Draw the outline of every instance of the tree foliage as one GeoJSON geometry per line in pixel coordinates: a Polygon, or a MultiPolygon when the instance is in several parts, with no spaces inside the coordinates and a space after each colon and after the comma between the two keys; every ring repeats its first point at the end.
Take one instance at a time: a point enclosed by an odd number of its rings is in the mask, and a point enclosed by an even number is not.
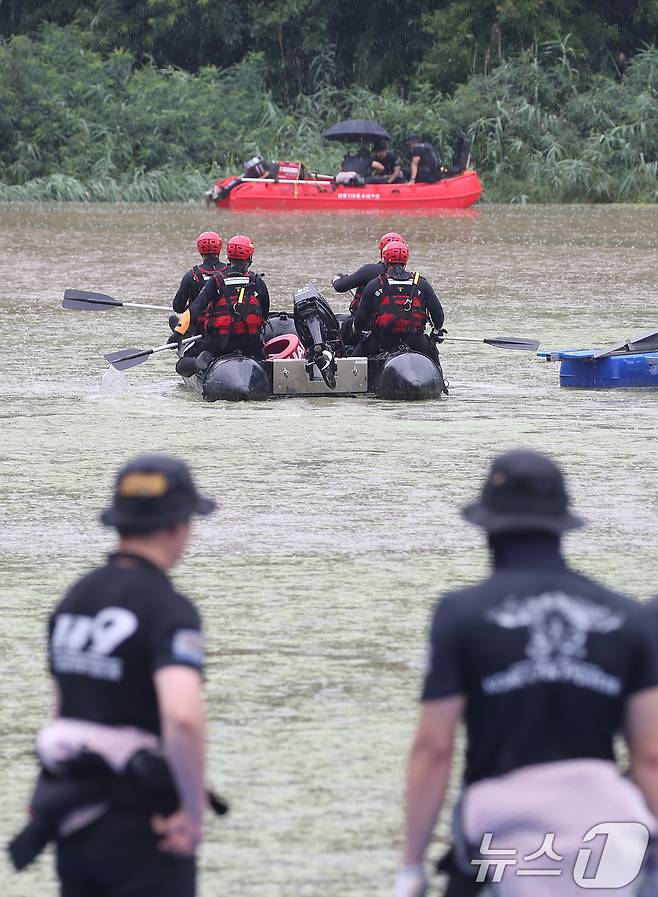
{"type": "Polygon", "coordinates": [[[379,0],[375,3],[358,0],[179,0],[17,0],[0,0],[0,35],[35,35],[44,23],[75,25],[88,32],[90,47],[106,54],[116,49],[127,49],[140,63],[151,59],[158,67],[173,66],[194,72],[208,65],[224,68],[240,63],[256,52],[264,59],[263,78],[278,100],[289,104],[298,93],[311,91],[314,59],[332,54],[336,87],[358,85],[378,92],[390,85],[407,92],[422,77],[444,92],[451,92],[471,75],[485,73],[521,52],[568,34],[586,69],[615,73],[642,43],[654,43],[658,35],[658,0],[379,0]]]}
{"type": "MultiPolygon", "coordinates": [[[[524,201],[656,201],[658,154],[658,51],[650,47],[614,59],[615,65],[595,66],[577,33],[547,39],[549,18],[531,18],[540,0],[500,0],[493,13],[507,30],[484,33],[479,13],[489,7],[485,0],[444,2],[442,19],[410,2],[423,28],[405,37],[411,44],[441,27],[446,31],[421,60],[414,79],[392,77],[399,59],[373,44],[381,59],[366,78],[359,29],[329,48],[322,18],[313,26],[314,0],[260,3],[261,17],[246,54],[234,50],[241,35],[232,30],[222,65],[202,65],[193,71],[158,63],[146,49],[118,47],[93,19],[85,28],[52,24],[0,41],[0,198],[113,199],[197,199],[217,175],[238,171],[243,159],[259,151],[268,158],[301,159],[319,172],[335,172],[344,148],[321,139],[325,127],[342,117],[374,117],[390,130],[396,150],[403,151],[403,135],[410,130],[419,131],[447,153],[456,136],[467,132],[475,138],[473,156],[489,199],[524,201]],[[280,45],[273,56],[258,48],[261,34],[279,31],[287,64],[286,47],[301,41],[294,64],[284,73],[280,45]],[[511,20],[521,43],[529,40],[528,48],[512,53],[511,20]],[[449,81],[462,65],[466,80],[449,81]],[[317,43],[305,42],[312,31],[317,43]]],[[[144,15],[162,7],[175,24],[193,0],[146,0],[139,7],[144,15]]],[[[640,12],[627,0],[625,7],[648,23],[658,21],[658,0],[644,0],[640,12]]],[[[570,0],[544,0],[556,23],[573,5],[570,0]]],[[[622,39],[611,15],[597,37],[602,48],[616,27],[615,42],[622,39]]],[[[106,0],[108,10],[135,9],[130,0],[106,0]]],[[[127,44],[138,41],[127,16],[123,25],[127,44]]],[[[68,6],[50,3],[54,15],[66,18],[68,6]]],[[[225,10],[207,4],[207,16],[225,16],[225,10]]],[[[37,15],[39,2],[15,8],[37,15]]],[[[0,12],[8,22],[8,0],[0,0],[0,12]]],[[[388,5],[380,3],[369,14],[383,14],[388,5]]]]}

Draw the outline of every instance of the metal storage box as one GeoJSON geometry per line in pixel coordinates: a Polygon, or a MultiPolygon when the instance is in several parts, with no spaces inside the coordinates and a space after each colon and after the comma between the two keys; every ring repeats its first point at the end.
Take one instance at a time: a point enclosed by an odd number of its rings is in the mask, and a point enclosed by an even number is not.
{"type": "Polygon", "coordinates": [[[302,359],[272,360],[272,371],[273,395],[287,395],[291,396],[310,395],[340,395],[366,393],[368,386],[368,358],[337,358],[336,388],[332,390],[325,383],[317,367],[313,366],[311,380],[306,370],[306,362],[302,359]]]}

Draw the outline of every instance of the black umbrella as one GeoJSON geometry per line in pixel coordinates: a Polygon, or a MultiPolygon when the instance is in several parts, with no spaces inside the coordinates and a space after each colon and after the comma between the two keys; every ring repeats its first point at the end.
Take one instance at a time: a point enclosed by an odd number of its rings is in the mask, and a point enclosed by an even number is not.
{"type": "Polygon", "coordinates": [[[328,139],[348,143],[353,142],[357,143],[368,142],[374,140],[390,140],[391,138],[387,131],[377,122],[373,120],[361,120],[348,120],[336,123],[325,131],[323,136],[328,139]]]}

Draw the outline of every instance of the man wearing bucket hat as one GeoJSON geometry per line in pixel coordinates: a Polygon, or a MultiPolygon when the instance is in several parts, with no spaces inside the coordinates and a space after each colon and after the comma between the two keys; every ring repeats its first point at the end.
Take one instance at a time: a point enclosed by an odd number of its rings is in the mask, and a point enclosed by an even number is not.
{"type": "Polygon", "coordinates": [[[112,504],[100,514],[103,524],[118,530],[119,546],[104,565],[83,576],[68,592],[51,617],[49,628],[49,664],[55,687],[56,720],[39,733],[38,751],[43,769],[59,772],[93,753],[118,775],[129,768],[128,759],[146,751],[162,751],[176,798],[167,815],[156,816],[145,797],[116,803],[109,799],[65,820],[57,839],[57,865],[62,897],[130,895],[134,897],[191,897],[195,892],[195,851],[200,840],[206,799],[204,784],[204,715],[201,691],[203,652],[200,617],[192,603],[174,589],[166,573],[178,563],[188,543],[192,516],[211,514],[216,502],[199,494],[185,463],[167,455],[150,454],[132,460],[118,472],[112,504]]]}
{"type": "Polygon", "coordinates": [[[396,878],[397,897],[420,897],[426,892],[423,858],[447,790],[455,732],[462,718],[466,729],[466,761],[463,793],[454,815],[453,850],[440,867],[450,875],[446,896],[463,897],[483,892],[494,875],[496,895],[574,897],[595,886],[584,878],[583,851],[597,825],[606,824],[610,842],[625,858],[614,864],[615,885],[598,838],[597,867],[617,895],[630,895],[631,882],[637,877],[658,808],[658,681],[655,652],[646,628],[646,610],[635,601],[610,591],[567,567],[559,547],[562,534],[583,524],[571,511],[562,473],[549,457],[529,451],[511,451],[494,459],[479,500],[464,507],[464,517],[487,532],[494,572],[480,584],[445,595],[438,604],[433,619],[420,717],[409,760],[406,795],[406,832],[402,867],[396,878]],[[613,738],[624,729],[634,784],[620,777],[614,762],[613,738]]]}

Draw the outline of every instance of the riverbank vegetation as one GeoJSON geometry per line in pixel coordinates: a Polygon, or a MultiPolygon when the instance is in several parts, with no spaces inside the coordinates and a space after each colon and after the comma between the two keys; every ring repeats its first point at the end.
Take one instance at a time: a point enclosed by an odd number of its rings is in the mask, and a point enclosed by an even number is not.
{"type": "MultiPolygon", "coordinates": [[[[212,65],[198,46],[194,63],[172,54],[178,66],[155,56],[155,45],[137,46],[135,34],[117,29],[114,40],[87,20],[67,27],[35,20],[34,35],[14,34],[0,42],[0,200],[22,199],[159,201],[198,200],[218,175],[240,171],[242,160],[259,151],[267,158],[301,159],[319,173],[334,173],[344,149],[321,139],[323,128],[343,117],[375,117],[388,128],[399,151],[406,131],[417,130],[441,148],[449,161],[449,148],[461,132],[474,137],[473,158],[490,201],[528,201],[653,202],[658,200],[658,51],[649,45],[633,53],[604,54],[601,48],[622,39],[609,23],[597,32],[598,55],[586,50],[582,23],[563,39],[549,39],[546,21],[534,31],[545,40],[519,39],[514,53],[501,32],[486,37],[473,18],[478,3],[469,3],[471,30],[460,45],[469,47],[470,61],[456,49],[443,58],[438,49],[450,47],[461,26],[447,27],[460,3],[451,3],[441,22],[430,12],[422,19],[424,49],[413,69],[396,78],[390,50],[365,79],[354,50],[350,80],[346,74],[345,47],[327,45],[322,26],[311,57],[298,64],[297,78],[271,46],[226,50],[227,65],[212,65]]],[[[198,5],[191,1],[170,4],[177,9],[198,5]]],[[[145,6],[155,9],[164,4],[153,0],[145,6]]],[[[623,39],[639,39],[635,31],[623,39]]]]}

